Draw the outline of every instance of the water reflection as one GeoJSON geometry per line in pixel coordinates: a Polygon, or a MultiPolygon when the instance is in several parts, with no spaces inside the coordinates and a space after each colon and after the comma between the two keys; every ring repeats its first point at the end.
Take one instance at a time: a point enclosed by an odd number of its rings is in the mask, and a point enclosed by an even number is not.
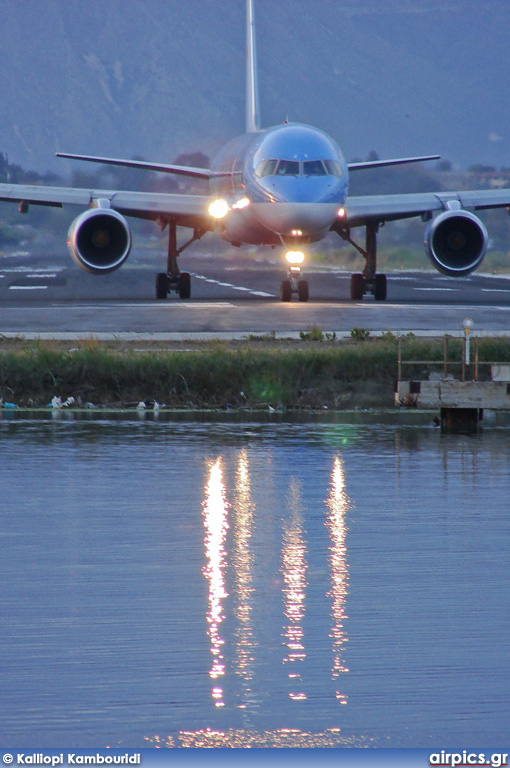
{"type": "MultiPolygon", "coordinates": [[[[343,624],[347,617],[345,609],[348,581],[347,551],[345,542],[347,531],[345,520],[346,512],[349,506],[349,499],[345,490],[345,479],[341,459],[337,456],[334,460],[331,476],[330,491],[327,501],[328,512],[326,522],[329,532],[331,543],[329,547],[329,560],[331,572],[331,589],[328,594],[332,599],[331,613],[333,620],[330,636],[333,642],[333,653],[332,678],[336,680],[341,674],[349,671],[342,657],[344,646],[347,641],[347,634],[343,624]]],[[[347,698],[337,688],[336,697],[341,704],[347,704],[347,698]]]]}
{"type": "Polygon", "coordinates": [[[239,455],[236,476],[236,484],[234,508],[234,549],[233,564],[235,579],[236,604],[235,613],[238,622],[235,630],[236,674],[243,680],[243,692],[239,706],[243,710],[247,705],[251,690],[249,684],[253,677],[253,667],[254,659],[253,654],[254,644],[252,620],[253,600],[253,554],[250,547],[253,525],[254,511],[255,507],[251,499],[251,484],[247,452],[244,448],[239,455]]]}
{"type": "Polygon", "coordinates": [[[307,699],[306,695],[299,686],[302,681],[301,672],[297,665],[305,661],[306,655],[304,641],[303,620],[305,613],[305,604],[307,583],[306,578],[306,548],[304,536],[302,517],[301,490],[299,481],[295,478],[291,478],[289,493],[289,502],[291,517],[284,527],[283,535],[282,558],[283,591],[284,614],[288,624],[283,627],[283,636],[287,652],[282,662],[289,665],[288,678],[294,682],[293,689],[288,695],[291,700],[299,701],[307,699]]]}
{"type": "Polygon", "coordinates": [[[174,748],[176,747],[191,748],[341,748],[345,747],[364,748],[372,746],[370,737],[357,737],[342,736],[339,728],[332,728],[317,732],[304,732],[299,729],[285,728],[269,731],[257,732],[244,729],[227,729],[223,731],[207,728],[196,731],[180,731],[175,739],[174,736],[146,738],[146,741],[158,747],[174,748]]]}
{"type": "MultiPolygon", "coordinates": [[[[207,620],[209,626],[208,633],[210,640],[210,650],[213,657],[209,675],[213,681],[218,681],[225,673],[225,664],[222,649],[224,641],[220,635],[220,626],[224,619],[223,606],[222,601],[228,596],[225,588],[224,573],[226,566],[225,536],[228,528],[227,515],[227,508],[223,478],[222,462],[220,458],[209,468],[208,480],[205,489],[205,498],[203,506],[203,513],[205,532],[204,542],[206,558],[206,563],[203,572],[208,581],[209,586],[207,620]]],[[[212,689],[211,694],[216,707],[224,707],[223,690],[221,684],[215,684],[212,689]]]]}
{"type": "MultiPolygon", "coordinates": [[[[244,710],[255,701],[252,688],[255,671],[255,650],[256,646],[253,607],[255,596],[254,556],[251,544],[256,522],[256,506],[252,498],[252,483],[247,449],[243,448],[237,455],[233,503],[229,504],[224,467],[226,460],[223,455],[208,464],[202,507],[206,564],[202,570],[208,582],[207,623],[212,662],[208,672],[213,684],[211,695],[215,708],[225,707],[223,679],[227,668],[225,647],[229,646],[221,627],[229,611],[235,619],[233,634],[233,668],[241,683],[237,707],[244,710]],[[232,604],[227,601],[226,573],[229,566],[232,570],[232,604]],[[227,540],[229,528],[228,517],[230,513],[233,531],[232,540],[227,540]]],[[[304,625],[308,584],[307,575],[307,535],[304,523],[304,506],[301,480],[291,476],[286,494],[287,511],[282,520],[280,565],[283,612],[281,634],[285,650],[282,660],[289,683],[288,698],[297,703],[308,699],[302,676],[307,656],[304,625]]],[[[347,634],[345,628],[348,575],[346,540],[347,529],[345,517],[350,504],[345,488],[345,479],[341,457],[336,455],[331,470],[325,524],[328,530],[330,543],[327,554],[330,576],[330,588],[326,594],[331,600],[330,616],[332,620],[329,636],[332,640],[331,678],[335,680],[349,671],[343,657],[347,634]]],[[[335,696],[339,703],[346,704],[347,698],[336,685],[335,696]]]]}
{"type": "Polygon", "coordinates": [[[510,630],[508,561],[510,530],[508,512],[510,443],[507,430],[487,430],[476,438],[443,438],[432,428],[363,427],[357,440],[345,443],[326,426],[183,424],[63,420],[39,422],[0,422],[1,478],[0,564],[2,632],[2,732],[19,745],[31,740],[51,749],[60,743],[137,745],[145,734],[161,734],[153,743],[181,746],[349,746],[348,735],[372,734],[378,747],[427,746],[431,741],[489,743],[501,748],[509,713],[508,684],[510,669],[507,638],[510,630]],[[289,692],[306,695],[306,700],[289,699],[289,692]]]}

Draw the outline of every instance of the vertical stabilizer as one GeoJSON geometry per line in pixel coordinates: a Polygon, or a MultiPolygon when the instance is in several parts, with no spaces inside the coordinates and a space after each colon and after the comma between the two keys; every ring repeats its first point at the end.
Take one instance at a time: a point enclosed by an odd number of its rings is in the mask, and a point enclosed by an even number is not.
{"type": "Polygon", "coordinates": [[[247,38],[246,61],[246,132],[251,133],[259,130],[259,112],[258,89],[256,65],[255,31],[254,22],[254,17],[253,0],[247,0],[247,38]]]}

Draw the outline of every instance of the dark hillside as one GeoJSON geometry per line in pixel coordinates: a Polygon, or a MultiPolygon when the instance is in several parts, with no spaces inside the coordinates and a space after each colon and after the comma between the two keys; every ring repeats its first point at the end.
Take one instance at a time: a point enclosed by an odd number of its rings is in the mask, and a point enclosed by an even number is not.
{"type": "MultiPolygon", "coordinates": [[[[244,1],[238,0],[92,0],[86,3],[81,0],[0,0],[0,150],[24,167],[66,173],[71,167],[51,156],[57,150],[130,157],[136,155],[162,161],[200,149],[210,156],[223,142],[244,129],[244,1]]],[[[509,134],[510,102],[507,97],[510,68],[510,50],[506,40],[510,23],[510,5],[502,0],[450,0],[446,3],[430,0],[256,0],[262,117],[265,125],[288,119],[316,124],[337,138],[349,160],[375,149],[381,157],[436,152],[467,168],[474,161],[510,167],[509,134]]]]}

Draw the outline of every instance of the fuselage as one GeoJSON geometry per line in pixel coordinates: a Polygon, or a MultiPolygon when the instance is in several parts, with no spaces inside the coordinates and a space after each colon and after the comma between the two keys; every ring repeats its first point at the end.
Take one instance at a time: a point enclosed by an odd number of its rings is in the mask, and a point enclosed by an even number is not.
{"type": "Polygon", "coordinates": [[[330,229],[346,199],[349,177],[347,165],[338,146],[328,135],[316,128],[300,124],[285,124],[238,137],[226,145],[214,159],[210,183],[212,195],[227,201],[231,210],[219,225],[218,232],[222,238],[232,243],[302,245],[322,239],[330,229]]]}

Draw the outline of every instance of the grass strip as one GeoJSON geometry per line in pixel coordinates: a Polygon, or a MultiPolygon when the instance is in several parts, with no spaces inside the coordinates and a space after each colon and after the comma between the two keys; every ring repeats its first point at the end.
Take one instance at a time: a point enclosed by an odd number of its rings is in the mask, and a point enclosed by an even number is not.
{"type": "MultiPolygon", "coordinates": [[[[300,409],[370,407],[391,407],[397,370],[397,340],[389,334],[383,338],[368,338],[358,341],[314,341],[297,343],[277,341],[211,344],[182,350],[163,349],[131,350],[120,345],[115,349],[104,348],[100,342],[83,343],[75,349],[59,349],[50,343],[40,342],[0,351],[0,398],[21,407],[46,407],[54,397],[74,398],[74,406],[135,407],[141,401],[149,405],[155,402],[168,408],[271,408],[300,409]]],[[[403,345],[403,358],[407,360],[435,360],[439,372],[443,358],[443,341],[408,338],[403,345]]],[[[510,362],[510,339],[479,339],[479,361],[510,362]]],[[[413,365],[404,366],[402,378],[426,379],[435,366],[413,365]]],[[[451,339],[448,358],[453,362],[461,360],[461,341],[451,339]]]]}

